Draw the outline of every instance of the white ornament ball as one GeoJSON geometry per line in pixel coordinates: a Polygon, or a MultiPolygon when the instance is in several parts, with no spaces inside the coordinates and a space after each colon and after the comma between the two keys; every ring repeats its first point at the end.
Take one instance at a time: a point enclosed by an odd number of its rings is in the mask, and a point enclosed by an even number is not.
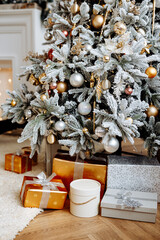
{"type": "Polygon", "coordinates": [[[140,28],[136,31],[139,33],[143,36],[145,36],[146,33],[145,32],[143,28],[140,28]]]}
{"type": "Polygon", "coordinates": [[[90,51],[92,50],[92,45],[88,44],[85,45],[85,50],[89,52],[90,51]]]}
{"type": "Polygon", "coordinates": [[[31,117],[32,115],[32,111],[30,109],[26,109],[24,112],[24,114],[27,119],[31,117]]]}
{"type": "Polygon", "coordinates": [[[105,129],[100,126],[98,126],[97,128],[96,126],[95,133],[97,136],[102,138],[103,137],[104,137],[106,131],[105,130],[105,129]]]}
{"type": "Polygon", "coordinates": [[[84,78],[82,74],[78,73],[73,73],[70,77],[70,84],[74,87],[78,87],[82,86],[84,82],[84,78]]]}
{"type": "Polygon", "coordinates": [[[117,151],[119,147],[119,140],[118,142],[117,138],[113,137],[110,137],[108,141],[104,144],[104,149],[109,153],[113,153],[117,151]]]}
{"type": "Polygon", "coordinates": [[[106,79],[102,81],[102,89],[105,90],[109,89],[111,86],[111,82],[108,80],[106,79]]]}
{"type": "Polygon", "coordinates": [[[66,125],[64,121],[60,120],[61,121],[57,121],[55,124],[55,129],[58,131],[63,131],[65,129],[66,125]]]}
{"type": "Polygon", "coordinates": [[[160,0],[156,0],[156,8],[160,8],[160,0]]]}
{"type": "Polygon", "coordinates": [[[78,112],[82,115],[88,115],[91,111],[91,105],[87,102],[83,101],[85,102],[81,102],[78,106],[78,112]]]}

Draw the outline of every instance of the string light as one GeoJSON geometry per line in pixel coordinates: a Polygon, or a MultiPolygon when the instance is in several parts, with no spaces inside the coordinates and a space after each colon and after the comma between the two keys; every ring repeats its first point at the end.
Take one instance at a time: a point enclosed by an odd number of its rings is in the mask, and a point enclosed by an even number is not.
{"type": "Polygon", "coordinates": [[[12,81],[11,77],[10,79],[9,77],[8,82],[11,83],[12,81]]]}

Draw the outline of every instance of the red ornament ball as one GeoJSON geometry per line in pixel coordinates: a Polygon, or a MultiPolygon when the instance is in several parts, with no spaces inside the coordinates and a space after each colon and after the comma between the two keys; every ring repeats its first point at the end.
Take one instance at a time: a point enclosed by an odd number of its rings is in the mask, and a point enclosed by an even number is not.
{"type": "Polygon", "coordinates": [[[48,58],[51,60],[53,60],[53,56],[52,52],[53,54],[53,49],[50,49],[48,52],[48,58]]]}
{"type": "Polygon", "coordinates": [[[48,95],[51,96],[52,92],[52,90],[50,88],[48,91],[48,95]]]}
{"type": "Polygon", "coordinates": [[[65,31],[62,31],[66,38],[68,35],[68,31],[64,30],[65,31]]]}
{"type": "Polygon", "coordinates": [[[53,90],[57,88],[57,83],[55,82],[51,82],[49,86],[50,87],[48,88],[53,90]]]}
{"type": "Polygon", "coordinates": [[[131,95],[133,91],[133,89],[129,86],[125,89],[125,93],[128,95],[131,95]]]}

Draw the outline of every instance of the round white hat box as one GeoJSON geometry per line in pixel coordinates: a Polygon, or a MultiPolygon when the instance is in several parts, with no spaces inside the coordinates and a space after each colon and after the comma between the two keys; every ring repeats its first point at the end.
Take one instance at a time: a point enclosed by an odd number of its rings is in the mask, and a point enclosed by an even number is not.
{"type": "Polygon", "coordinates": [[[70,187],[70,213],[78,217],[91,217],[95,216],[99,213],[100,195],[101,184],[97,181],[89,179],[79,179],[71,182],[70,187]]]}

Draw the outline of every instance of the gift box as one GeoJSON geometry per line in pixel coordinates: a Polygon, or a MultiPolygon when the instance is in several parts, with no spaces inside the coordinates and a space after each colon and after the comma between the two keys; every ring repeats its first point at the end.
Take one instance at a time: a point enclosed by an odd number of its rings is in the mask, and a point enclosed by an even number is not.
{"type": "Polygon", "coordinates": [[[32,207],[48,209],[61,209],[65,206],[64,205],[67,195],[67,191],[61,179],[57,179],[57,178],[54,172],[50,177],[46,179],[46,177],[44,173],[43,172],[36,177],[24,176],[24,177],[21,189],[20,196],[24,207],[32,207]]]}
{"type": "Polygon", "coordinates": [[[112,189],[108,188],[101,202],[101,216],[108,217],[124,219],[132,220],[149,222],[153,222],[153,224],[156,220],[157,208],[157,193],[142,192],[136,191],[129,191],[116,189],[112,189]]]}
{"type": "Polygon", "coordinates": [[[30,159],[28,154],[25,154],[17,152],[18,153],[14,153],[6,154],[5,157],[5,170],[12,171],[18,173],[23,173],[29,171],[33,170],[32,169],[32,160],[30,159]]]}
{"type": "MultiPolygon", "coordinates": [[[[37,150],[31,159],[32,161],[32,166],[37,165],[38,161],[38,157],[37,150]]],[[[27,146],[28,147],[24,147],[21,149],[24,154],[30,155],[31,153],[31,147],[27,146]]]]}
{"type": "Polygon", "coordinates": [[[157,192],[158,196],[158,202],[160,202],[160,165],[157,159],[153,158],[149,158],[144,156],[138,156],[134,157],[126,156],[117,156],[112,155],[108,156],[108,167],[107,186],[108,188],[117,189],[131,190],[136,191],[153,192],[157,192]]]}
{"type": "Polygon", "coordinates": [[[72,157],[67,153],[62,152],[64,153],[59,153],[54,157],[53,162],[53,166],[52,171],[55,172],[58,177],[61,178],[68,191],[70,190],[70,183],[74,180],[83,178],[86,179],[91,179],[99,181],[101,184],[101,199],[103,195],[104,194],[106,181],[107,169],[107,164],[106,155],[104,159],[104,157],[94,157],[92,160],[86,159],[84,161],[80,160],[82,162],[76,161],[76,157],[72,157]]]}

